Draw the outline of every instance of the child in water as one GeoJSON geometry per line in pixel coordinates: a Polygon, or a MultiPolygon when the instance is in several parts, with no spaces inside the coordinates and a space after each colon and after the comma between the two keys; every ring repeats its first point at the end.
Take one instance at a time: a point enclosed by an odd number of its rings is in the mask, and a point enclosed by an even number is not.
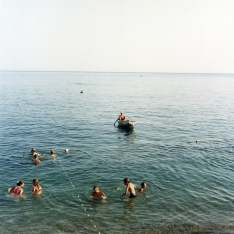
{"type": "Polygon", "coordinates": [[[37,164],[41,162],[38,157],[39,157],[39,154],[34,154],[34,159],[31,161],[36,164],[37,164]]]}
{"type": "Polygon", "coordinates": [[[18,181],[16,186],[15,186],[8,188],[8,192],[12,192],[13,195],[22,195],[23,193],[23,188],[22,187],[24,186],[24,182],[22,181],[18,181]]]}
{"type": "Polygon", "coordinates": [[[90,197],[92,198],[92,197],[105,199],[106,197],[106,196],[103,192],[99,190],[98,186],[94,186],[93,188],[93,192],[92,192],[90,197]]]}
{"type": "Polygon", "coordinates": [[[33,187],[32,192],[35,194],[37,194],[41,192],[42,188],[39,183],[38,179],[33,179],[32,181],[33,187]]]}
{"type": "Polygon", "coordinates": [[[146,183],[144,182],[141,183],[141,188],[139,188],[138,192],[139,190],[139,192],[143,192],[146,187],[146,183]]]}

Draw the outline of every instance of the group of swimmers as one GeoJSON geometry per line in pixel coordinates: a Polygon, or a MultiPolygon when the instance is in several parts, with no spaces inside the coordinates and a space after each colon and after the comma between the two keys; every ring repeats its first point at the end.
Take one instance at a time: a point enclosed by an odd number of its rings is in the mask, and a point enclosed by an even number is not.
{"type": "MultiPolygon", "coordinates": [[[[125,178],[123,181],[126,186],[125,192],[119,197],[122,198],[129,192],[130,194],[129,198],[135,198],[136,196],[136,190],[135,192],[136,186],[132,183],[130,182],[129,178],[125,178]]],[[[93,191],[90,196],[92,199],[92,197],[106,199],[104,198],[108,198],[107,197],[103,192],[99,190],[98,186],[94,186],[93,189],[93,191]]],[[[138,190],[138,192],[143,192],[146,187],[146,182],[142,182],[141,185],[141,186],[138,190]]]]}
{"type": "MultiPolygon", "coordinates": [[[[23,194],[23,190],[24,182],[20,180],[20,181],[17,182],[16,186],[15,186],[8,188],[8,192],[12,194],[13,195],[21,195],[23,194]]],[[[39,183],[38,179],[33,179],[32,182],[33,186],[32,191],[33,194],[37,194],[41,193],[42,189],[42,188],[39,183]]],[[[43,157],[38,153],[36,152],[35,148],[33,148],[31,149],[31,153],[33,157],[32,163],[37,164],[41,162],[39,159],[39,157],[43,157]]],[[[50,152],[50,156],[53,157],[55,157],[55,153],[54,150],[51,150],[50,152]]]]}
{"type": "MultiPolygon", "coordinates": [[[[23,190],[24,182],[22,181],[18,181],[16,186],[15,186],[8,188],[8,192],[12,194],[13,195],[21,195],[23,194],[23,190]]],[[[32,182],[33,187],[32,189],[32,193],[35,194],[39,194],[42,190],[42,188],[39,183],[38,179],[33,179],[32,182]]]]}
{"type": "MultiPolygon", "coordinates": [[[[130,194],[129,198],[133,198],[136,197],[136,190],[135,192],[136,186],[132,183],[130,182],[129,178],[125,178],[123,181],[125,186],[126,186],[125,192],[119,197],[122,198],[129,192],[130,194]]],[[[24,182],[22,181],[18,181],[16,186],[15,186],[8,188],[8,192],[10,193],[10,192],[14,195],[21,195],[23,194],[23,190],[24,182]]],[[[98,186],[94,186],[93,189],[93,191],[90,196],[92,198],[100,198],[104,199],[108,197],[101,191],[100,191],[98,186]]],[[[33,185],[32,192],[35,194],[37,194],[41,192],[42,190],[42,188],[39,183],[38,179],[33,179],[32,183],[33,185]]],[[[36,152],[35,148],[31,148],[31,153],[34,158],[32,161],[34,164],[40,163],[39,157],[43,157],[38,153],[36,152]]],[[[138,190],[139,193],[143,192],[146,187],[146,183],[142,181],[141,186],[138,190]]],[[[54,150],[50,150],[50,155],[52,158],[56,156],[54,150]]],[[[69,151],[66,148],[65,152],[69,151]]]]}
{"type": "MultiPolygon", "coordinates": [[[[32,148],[31,151],[32,154],[34,158],[33,158],[32,162],[36,164],[40,163],[41,161],[40,162],[39,157],[43,157],[38,153],[36,152],[35,148],[32,148]]],[[[55,155],[55,151],[53,150],[51,150],[50,153],[51,158],[53,158],[57,155],[55,155]]]]}

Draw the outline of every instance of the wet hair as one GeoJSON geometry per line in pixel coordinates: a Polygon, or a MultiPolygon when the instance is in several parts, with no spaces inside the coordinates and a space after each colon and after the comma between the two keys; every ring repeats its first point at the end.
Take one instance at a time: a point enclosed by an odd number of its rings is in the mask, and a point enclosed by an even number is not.
{"type": "Polygon", "coordinates": [[[18,181],[17,184],[17,186],[19,186],[23,184],[25,182],[21,181],[18,181]]]}
{"type": "Polygon", "coordinates": [[[39,184],[38,179],[33,179],[32,183],[33,182],[36,186],[37,185],[39,184]]]}
{"type": "Polygon", "coordinates": [[[52,150],[51,149],[50,154],[54,154],[55,152],[56,151],[52,150]]]}
{"type": "Polygon", "coordinates": [[[147,183],[143,182],[141,184],[142,188],[144,185],[145,184],[147,183]]]}
{"type": "Polygon", "coordinates": [[[33,148],[31,149],[31,153],[36,152],[36,150],[37,149],[33,148]]]}
{"type": "Polygon", "coordinates": [[[38,179],[33,179],[32,181],[34,186],[35,186],[39,189],[40,189],[40,185],[38,179]]]}
{"type": "Polygon", "coordinates": [[[99,187],[97,185],[93,187],[93,191],[94,190],[99,187]]]}
{"type": "Polygon", "coordinates": [[[130,182],[129,178],[126,178],[122,181],[126,182],[130,182]]]}

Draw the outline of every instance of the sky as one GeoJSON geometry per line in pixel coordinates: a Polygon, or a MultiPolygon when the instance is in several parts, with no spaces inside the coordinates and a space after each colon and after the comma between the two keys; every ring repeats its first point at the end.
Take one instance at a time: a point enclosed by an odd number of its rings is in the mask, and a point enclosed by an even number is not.
{"type": "Polygon", "coordinates": [[[209,73],[234,73],[234,0],[19,0],[0,0],[0,70],[39,71],[77,71],[100,72],[154,72],[209,73]]]}

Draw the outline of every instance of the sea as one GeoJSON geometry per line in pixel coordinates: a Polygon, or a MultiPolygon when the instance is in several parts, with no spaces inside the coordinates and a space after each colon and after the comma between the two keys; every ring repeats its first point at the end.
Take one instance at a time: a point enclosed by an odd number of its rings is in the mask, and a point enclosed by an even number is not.
{"type": "Polygon", "coordinates": [[[234,233],[234,74],[126,73],[52,72],[32,72],[0,71],[0,229],[0,233],[48,233],[147,234],[234,233]],[[128,178],[139,190],[141,182],[146,182],[147,186],[145,190],[134,198],[120,197],[125,191],[124,178],[128,178]],[[116,120],[122,110],[128,119],[138,121],[133,128],[120,128],[116,120]],[[24,195],[19,197],[8,194],[8,188],[14,186],[20,180],[24,181],[24,195]],[[89,198],[96,184],[108,197],[102,200],[89,198]],[[32,181],[34,177],[38,179],[42,189],[42,194],[32,195],[32,181]],[[33,147],[40,155],[41,164],[33,165],[31,151],[33,147]],[[50,158],[50,150],[55,150],[56,157],[50,158]]]}

